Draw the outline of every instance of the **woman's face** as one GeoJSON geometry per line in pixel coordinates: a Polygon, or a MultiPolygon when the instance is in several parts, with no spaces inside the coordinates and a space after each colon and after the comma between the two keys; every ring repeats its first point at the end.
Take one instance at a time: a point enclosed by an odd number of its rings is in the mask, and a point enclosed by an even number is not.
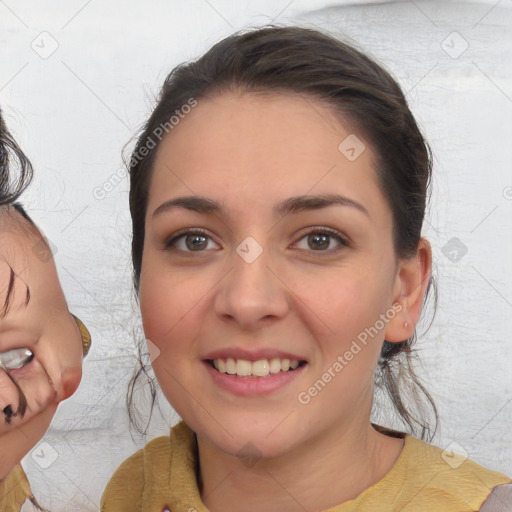
{"type": "Polygon", "coordinates": [[[201,101],[160,144],[150,184],[140,287],[140,304],[153,367],[164,394],[181,417],[203,439],[226,453],[237,454],[249,449],[267,458],[283,454],[318,436],[367,425],[371,406],[375,369],[384,339],[400,342],[412,333],[401,329],[406,318],[397,310],[403,284],[392,247],[392,214],[377,184],[371,148],[339,123],[326,105],[299,95],[263,95],[229,93],[201,101]],[[264,373],[279,370],[279,365],[288,368],[286,359],[302,362],[297,369],[264,377],[228,375],[212,367],[211,360],[229,371],[264,373]],[[345,204],[330,200],[336,195],[346,197],[345,204]],[[171,202],[185,196],[203,199],[171,202]],[[320,198],[304,202],[304,196],[320,198]]]}

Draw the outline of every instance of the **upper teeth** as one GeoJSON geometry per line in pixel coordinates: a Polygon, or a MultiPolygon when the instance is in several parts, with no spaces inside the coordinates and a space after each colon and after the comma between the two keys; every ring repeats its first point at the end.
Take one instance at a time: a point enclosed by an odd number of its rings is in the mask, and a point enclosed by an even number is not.
{"type": "Polygon", "coordinates": [[[269,361],[267,358],[252,362],[247,360],[229,358],[225,360],[219,358],[212,361],[217,370],[223,373],[234,374],[241,376],[255,376],[264,377],[268,375],[269,373],[276,374],[281,371],[285,372],[298,367],[299,361],[295,360],[274,358],[269,361]]]}

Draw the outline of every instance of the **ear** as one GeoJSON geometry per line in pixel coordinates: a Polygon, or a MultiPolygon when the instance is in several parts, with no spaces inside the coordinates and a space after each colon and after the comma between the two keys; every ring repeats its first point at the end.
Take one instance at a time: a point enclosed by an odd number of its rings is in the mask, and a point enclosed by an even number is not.
{"type": "Polygon", "coordinates": [[[422,237],[419,242],[416,254],[409,260],[400,260],[397,273],[394,284],[393,295],[394,310],[398,310],[396,303],[399,303],[402,307],[395,317],[388,322],[385,334],[385,340],[392,342],[399,342],[404,341],[412,336],[420,315],[425,292],[431,277],[432,259],[432,252],[430,244],[428,240],[422,237]]]}

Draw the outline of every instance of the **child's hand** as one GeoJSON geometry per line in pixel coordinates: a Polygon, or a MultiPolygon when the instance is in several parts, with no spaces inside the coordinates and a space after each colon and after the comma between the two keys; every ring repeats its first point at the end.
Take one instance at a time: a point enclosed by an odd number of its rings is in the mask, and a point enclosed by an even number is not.
{"type": "MultiPolygon", "coordinates": [[[[1,352],[0,359],[5,363],[0,365],[0,480],[6,477],[10,472],[37,443],[47,430],[59,403],[73,394],[80,383],[82,372],[82,335],[72,316],[69,314],[68,331],[73,336],[51,340],[43,337],[33,346],[20,349],[15,352],[7,351],[1,352]]],[[[0,340],[0,350],[3,348],[0,340]]]]}

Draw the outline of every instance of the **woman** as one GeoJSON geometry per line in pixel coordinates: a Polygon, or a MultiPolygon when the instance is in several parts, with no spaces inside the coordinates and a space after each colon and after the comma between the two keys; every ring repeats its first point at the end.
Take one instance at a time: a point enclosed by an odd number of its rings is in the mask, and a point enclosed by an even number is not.
{"type": "Polygon", "coordinates": [[[153,441],[118,468],[103,495],[102,510],[250,510],[480,510],[491,491],[510,503],[510,478],[482,468],[469,460],[449,465],[440,450],[408,435],[384,429],[370,423],[375,375],[387,388],[404,423],[426,438],[428,423],[405,407],[399,375],[407,370],[407,357],[430,281],[431,249],[421,232],[431,165],[428,148],[396,82],[379,66],[353,48],[315,31],[293,28],[266,28],[224,39],[196,62],[179,66],[167,77],[159,100],[140,137],[130,162],[134,276],[153,368],[162,391],[183,420],[167,437],[153,441]]]}
{"type": "Polygon", "coordinates": [[[153,440],[118,467],[103,494],[101,511],[224,511],[325,510],[340,512],[360,510],[487,511],[511,502],[511,478],[448,454],[409,434],[428,439],[429,420],[406,404],[407,389],[433,403],[408,366],[414,330],[431,283],[432,248],[421,232],[431,171],[430,153],[398,85],[382,68],[354,48],[315,31],[290,27],[254,30],[222,40],[197,61],[177,67],[166,79],[160,98],[139,139],[130,162],[134,278],[152,365],[163,393],[183,420],[171,430],[171,435],[153,440]],[[375,383],[386,388],[409,433],[390,430],[369,422],[375,383]]]}

